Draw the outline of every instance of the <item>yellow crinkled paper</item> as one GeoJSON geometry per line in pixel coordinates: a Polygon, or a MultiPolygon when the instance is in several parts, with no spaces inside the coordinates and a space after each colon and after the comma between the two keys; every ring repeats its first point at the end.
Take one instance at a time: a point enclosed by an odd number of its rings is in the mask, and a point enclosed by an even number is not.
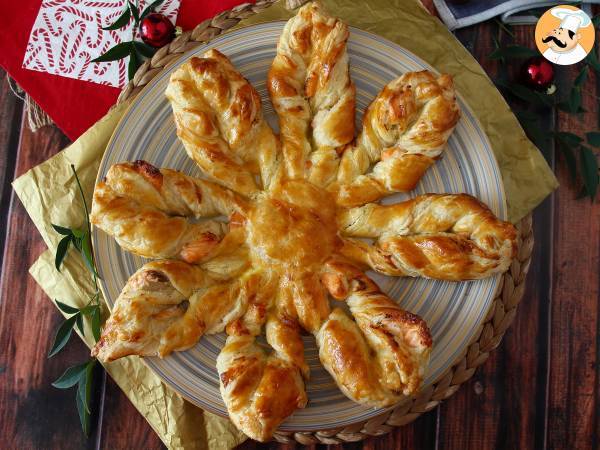
{"type": "MultiPolygon", "coordinates": [[[[323,4],[329,12],[354,26],[380,35],[405,47],[439,70],[453,75],[457,89],[472,108],[490,139],[503,176],[509,208],[509,217],[514,223],[522,218],[546,197],[558,184],[552,172],[535,146],[527,139],[513,114],[480,66],[468,52],[438,20],[430,15],[415,0],[372,0],[368,2],[356,2],[349,0],[323,0],[323,4]]],[[[12,185],[49,248],[30,269],[31,274],[49,296],[79,307],[83,306],[93,291],[91,280],[81,258],[69,254],[60,273],[54,267],[54,254],[60,237],[51,227],[51,223],[69,226],[82,226],[82,206],[70,166],[75,165],[84,190],[90,201],[99,165],[106,146],[126,107],[121,105],[109,113],[69,147],[15,180],[12,185]]],[[[136,357],[129,357],[104,365],[108,372],[169,448],[192,449],[230,449],[246,438],[227,420],[203,411],[186,401],[163,384],[157,376],[136,357]]],[[[241,26],[272,20],[286,19],[293,14],[280,2],[260,14],[241,21],[241,26]]],[[[91,339],[85,336],[86,345],[91,346],[91,339]]]]}
{"type": "MultiPolygon", "coordinates": [[[[110,137],[127,105],[121,105],[102,119],[70,146],[45,162],[35,167],[13,182],[13,187],[41,234],[49,249],[43,253],[30,269],[30,273],[51,299],[57,299],[76,307],[84,306],[94,291],[90,275],[81,258],[72,253],[65,259],[60,273],[54,268],[54,255],[60,236],[51,228],[51,223],[77,227],[83,225],[83,207],[70,166],[75,165],[89,205],[100,161],[110,137]]],[[[169,388],[137,357],[127,357],[103,366],[153,428],[167,447],[174,449],[230,449],[243,441],[246,437],[234,427],[229,420],[204,411],[188,402],[169,388]]],[[[89,348],[94,342],[88,334],[84,339],[89,348]]]]}

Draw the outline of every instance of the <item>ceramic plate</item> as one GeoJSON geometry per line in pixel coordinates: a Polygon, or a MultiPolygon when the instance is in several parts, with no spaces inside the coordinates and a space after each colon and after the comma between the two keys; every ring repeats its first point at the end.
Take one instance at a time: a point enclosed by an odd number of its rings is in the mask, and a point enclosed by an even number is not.
{"type": "MultiPolygon", "coordinates": [[[[183,56],[162,72],[140,93],[117,127],[100,166],[99,177],[103,177],[111,165],[118,162],[143,159],[159,167],[174,168],[193,176],[200,176],[200,171],[188,157],[177,137],[170,106],[164,95],[170,74],[184,61],[195,54],[199,55],[210,48],[216,48],[225,54],[260,93],[268,121],[277,130],[277,120],[267,94],[266,78],[284,22],[270,22],[230,32],[183,56]]],[[[484,320],[500,281],[500,276],[479,281],[456,283],[418,279],[399,279],[373,275],[381,288],[405,309],[418,314],[426,320],[433,334],[434,345],[424,386],[432,384],[460,357],[484,320]]],[[[507,218],[502,180],[489,141],[469,108],[458,95],[462,115],[442,159],[431,168],[413,192],[388,198],[385,202],[394,202],[423,193],[469,193],[484,201],[499,218],[507,218]]],[[[357,109],[357,130],[365,108],[387,82],[405,72],[433,68],[400,46],[372,34],[351,27],[348,45],[351,75],[356,85],[357,109]]],[[[206,410],[222,415],[227,413],[219,392],[219,384],[215,364],[216,358],[225,341],[225,334],[206,336],[190,350],[173,354],[165,359],[145,358],[145,362],[170,386],[191,402],[206,410]]],[[[306,408],[298,411],[281,426],[282,430],[308,431],[339,427],[367,420],[382,412],[358,405],[344,397],[320,363],[313,336],[304,336],[306,358],[311,368],[311,378],[307,386],[309,402],[306,408]]],[[[129,278],[145,261],[120,249],[115,240],[96,229],[94,233],[95,250],[106,301],[111,307],[129,278]]]]}

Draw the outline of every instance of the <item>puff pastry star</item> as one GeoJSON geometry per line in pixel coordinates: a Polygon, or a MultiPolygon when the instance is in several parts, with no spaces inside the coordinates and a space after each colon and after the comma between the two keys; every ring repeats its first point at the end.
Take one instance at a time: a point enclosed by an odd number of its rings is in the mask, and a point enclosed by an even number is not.
{"type": "Polygon", "coordinates": [[[281,135],[275,135],[263,117],[260,96],[224,55],[213,49],[189,60],[172,73],[166,94],[171,104],[178,135],[186,152],[203,171],[207,179],[196,179],[170,169],[159,169],[144,161],[114,165],[95,190],[91,222],[114,237],[125,250],[157,260],[144,265],[127,281],[92,353],[104,362],[128,355],[164,355],[192,347],[205,334],[226,331],[228,338],[216,362],[222,396],[232,421],[247,435],[261,441],[268,440],[283,420],[308,402],[304,384],[309,376],[301,336],[303,330],[315,336],[321,362],[347,397],[366,406],[387,407],[418,391],[425,376],[433,339],[423,319],[400,308],[363,272],[368,269],[390,276],[415,276],[456,281],[482,278],[507,270],[516,251],[515,227],[496,218],[487,207],[470,195],[428,194],[389,206],[375,203],[390,193],[411,190],[443,151],[460,115],[451,77],[426,71],[407,73],[386,85],[364,114],[362,129],[354,139],[355,89],[349,74],[347,48],[348,26],[323,12],[317,4],[307,4],[285,25],[267,81],[271,99],[279,120],[281,135]],[[255,339],[264,331],[271,351],[267,354],[255,339]],[[346,302],[350,315],[335,304],[346,302]]]}

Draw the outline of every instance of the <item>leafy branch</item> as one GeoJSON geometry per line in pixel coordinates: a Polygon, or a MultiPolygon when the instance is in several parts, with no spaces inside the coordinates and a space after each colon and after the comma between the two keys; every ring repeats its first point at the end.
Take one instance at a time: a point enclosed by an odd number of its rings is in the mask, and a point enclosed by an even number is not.
{"type": "MultiPolygon", "coordinates": [[[[71,228],[54,224],[51,225],[57,233],[63,236],[58,245],[54,264],[59,272],[71,245],[79,253],[91,275],[93,281],[94,291],[85,306],[78,308],[55,299],[56,304],[60,310],[69,316],[58,328],[48,357],[52,357],[60,352],[67,344],[75,327],[83,336],[85,333],[83,318],[87,317],[89,321],[89,328],[96,343],[100,338],[100,326],[101,316],[100,293],[98,282],[99,278],[92,249],[91,238],[91,225],[89,219],[89,210],[79,178],[74,165],[70,165],[83,203],[83,211],[85,219],[85,226],[81,228],[71,228]]],[[[97,362],[95,358],[91,358],[85,362],[68,368],[52,385],[60,389],[67,389],[77,385],[76,402],[82,428],[85,435],[89,436],[91,420],[91,395],[94,382],[94,368],[97,362]]]]}
{"type": "MultiPolygon", "coordinates": [[[[593,202],[600,184],[600,171],[597,157],[591,147],[600,147],[600,132],[593,131],[586,133],[585,138],[569,132],[549,132],[541,127],[539,114],[531,111],[531,109],[551,110],[555,115],[559,110],[571,114],[579,114],[587,112],[582,106],[583,86],[588,78],[591,70],[600,75],[600,63],[594,48],[582,63],[582,67],[574,79],[570,90],[566,93],[555,91],[541,92],[527,87],[519,83],[509,81],[503,78],[499,78],[494,82],[502,91],[528,104],[530,109],[522,111],[517,111],[516,115],[527,135],[543,152],[547,154],[550,144],[554,143],[556,149],[568,168],[571,180],[575,184],[580,183],[583,187],[578,198],[583,197],[589,197],[593,202]]],[[[539,56],[538,52],[530,48],[512,44],[502,47],[495,41],[495,49],[488,58],[499,60],[504,64],[507,59],[515,59],[539,56]]],[[[600,22],[600,16],[595,16],[594,23],[600,22]]]]}
{"type": "Polygon", "coordinates": [[[111,24],[101,29],[106,30],[116,30],[128,25],[133,17],[134,25],[132,32],[131,40],[117,44],[108,50],[102,55],[92,60],[92,62],[107,62],[119,60],[129,56],[128,71],[128,79],[131,80],[144,59],[152,57],[157,50],[149,45],[135,40],[135,33],[144,18],[162,4],[165,0],[156,0],[151,3],[140,13],[139,10],[138,0],[136,0],[135,6],[131,1],[127,1],[123,13],[111,24]]]}

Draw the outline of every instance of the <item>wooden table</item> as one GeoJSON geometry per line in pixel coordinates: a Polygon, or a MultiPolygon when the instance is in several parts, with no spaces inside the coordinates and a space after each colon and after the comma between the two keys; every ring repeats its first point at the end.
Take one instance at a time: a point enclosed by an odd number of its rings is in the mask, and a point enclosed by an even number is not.
{"type": "MultiPolygon", "coordinates": [[[[563,186],[540,205],[534,213],[535,248],[526,291],[515,321],[502,343],[485,364],[453,397],[411,424],[382,437],[331,448],[406,449],[473,449],[499,448],[514,449],[568,448],[587,449],[600,447],[600,203],[574,199],[579,191],[571,185],[563,163],[556,164],[553,150],[547,157],[563,186]]],[[[58,152],[70,142],[56,127],[47,127],[33,134],[25,125],[23,105],[11,92],[2,72],[0,96],[0,248],[1,279],[0,284],[0,423],[1,447],[14,449],[43,448],[104,448],[109,449],[162,448],[160,440],[111,379],[105,377],[96,395],[99,406],[92,437],[85,439],[80,431],[73,391],[61,391],[50,386],[67,366],[83,361],[89,352],[79,340],[73,339],[68,350],[51,359],[46,359],[53,333],[63,318],[28,274],[28,268],[45,249],[45,245],[10,186],[11,180],[58,152]]],[[[588,112],[579,117],[563,114],[543,117],[548,129],[581,133],[598,129],[598,80],[592,75],[585,85],[583,106],[588,112]]],[[[456,32],[457,36],[493,78],[500,64],[487,58],[493,47],[493,35],[506,41],[507,33],[500,33],[497,22],[492,21],[456,32]]],[[[533,26],[513,27],[517,43],[532,46],[533,26]]],[[[241,448],[291,448],[295,446],[246,442],[241,448]]],[[[557,82],[561,86],[573,79],[576,69],[570,68],[561,72],[557,82]]],[[[515,110],[522,106],[513,102],[515,110]]]]}

